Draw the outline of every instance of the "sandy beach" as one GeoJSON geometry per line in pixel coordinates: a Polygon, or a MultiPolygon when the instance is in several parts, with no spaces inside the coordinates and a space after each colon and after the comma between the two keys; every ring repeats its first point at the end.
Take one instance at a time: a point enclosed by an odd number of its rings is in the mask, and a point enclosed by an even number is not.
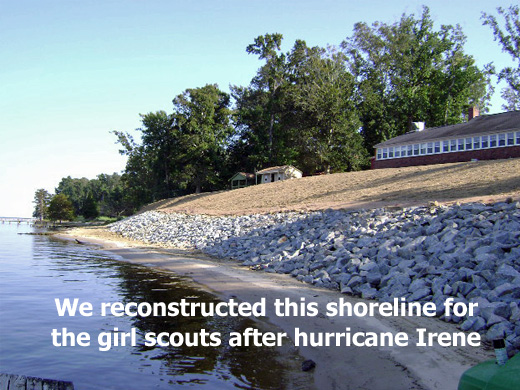
{"type": "MultiPolygon", "coordinates": [[[[212,259],[200,253],[158,247],[122,238],[102,228],[79,228],[60,236],[98,245],[124,261],[170,271],[178,275],[185,276],[225,301],[233,298],[243,302],[259,302],[262,298],[266,299],[267,315],[266,320],[293,339],[296,328],[305,333],[344,332],[349,327],[351,333],[360,332],[407,332],[410,342],[407,346],[375,347],[336,346],[322,347],[300,346],[297,350],[303,359],[312,359],[317,365],[311,373],[304,373],[310,380],[300,388],[312,388],[311,381],[318,389],[456,389],[460,377],[466,369],[493,356],[492,351],[484,346],[476,347],[442,347],[437,344],[422,347],[416,346],[418,329],[425,328],[429,332],[443,332],[454,333],[459,331],[455,325],[446,323],[436,318],[417,317],[345,316],[327,317],[324,313],[326,304],[341,298],[353,304],[362,300],[302,283],[286,275],[252,271],[231,261],[212,259]],[[274,301],[278,299],[288,299],[292,302],[315,302],[321,310],[317,316],[278,316],[274,310],[274,301]]],[[[294,353],[295,347],[290,350],[294,353]]]]}

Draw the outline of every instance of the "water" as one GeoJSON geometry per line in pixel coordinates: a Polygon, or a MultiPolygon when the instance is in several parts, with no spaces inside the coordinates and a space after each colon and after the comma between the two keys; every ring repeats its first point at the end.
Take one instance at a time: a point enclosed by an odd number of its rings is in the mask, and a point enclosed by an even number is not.
{"type": "Polygon", "coordinates": [[[174,302],[186,297],[208,302],[217,300],[214,296],[169,273],[118,261],[108,253],[86,246],[64,241],[49,236],[18,234],[33,231],[28,225],[0,224],[0,372],[72,381],[77,389],[183,389],[188,387],[206,389],[280,389],[286,387],[291,367],[280,361],[276,350],[268,348],[229,348],[224,341],[220,347],[145,347],[143,335],[148,332],[198,332],[201,328],[223,334],[244,329],[254,325],[249,319],[209,318],[150,317],[140,318],[99,316],[100,302],[174,302]],[[124,333],[135,327],[137,331],[137,346],[114,347],[105,353],[98,350],[97,337],[99,333],[113,331],[115,327],[124,333]],[[80,302],[92,302],[94,309],[93,317],[58,317],[54,299],[79,298],[80,302]],[[64,328],[75,333],[86,332],[91,335],[91,346],[57,347],[52,345],[51,330],[64,328]]]}

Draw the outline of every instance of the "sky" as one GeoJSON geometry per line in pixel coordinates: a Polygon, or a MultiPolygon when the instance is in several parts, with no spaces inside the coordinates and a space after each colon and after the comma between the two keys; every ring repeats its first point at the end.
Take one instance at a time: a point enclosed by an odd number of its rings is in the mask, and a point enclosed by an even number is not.
{"type": "MultiPolygon", "coordinates": [[[[282,51],[289,51],[296,39],[303,39],[311,46],[338,45],[351,34],[355,22],[396,22],[403,13],[420,16],[423,4],[428,6],[437,29],[442,24],[460,24],[467,37],[465,52],[473,56],[480,67],[492,61],[499,70],[513,62],[495,41],[488,26],[482,26],[481,11],[494,14],[498,6],[506,7],[513,3],[494,0],[396,0],[56,0],[0,0],[0,216],[30,217],[34,208],[34,192],[41,187],[53,193],[62,178],[68,176],[94,178],[101,173],[122,172],[126,159],[119,154],[113,130],[132,132],[140,126],[140,114],[162,110],[172,112],[172,99],[187,88],[201,87],[209,83],[216,83],[227,92],[230,85],[248,85],[262,63],[244,50],[257,36],[269,33],[281,33],[284,37],[282,51]]],[[[502,112],[499,86],[492,101],[491,113],[502,112]]]]}

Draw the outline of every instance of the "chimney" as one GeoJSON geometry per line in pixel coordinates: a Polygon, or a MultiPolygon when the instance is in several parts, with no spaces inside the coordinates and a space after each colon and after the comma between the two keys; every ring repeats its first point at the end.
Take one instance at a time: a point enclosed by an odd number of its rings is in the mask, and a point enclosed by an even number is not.
{"type": "Polygon", "coordinates": [[[469,121],[474,118],[478,116],[479,116],[479,109],[475,106],[471,106],[468,111],[468,121],[469,121]]]}
{"type": "Polygon", "coordinates": [[[421,131],[425,129],[425,122],[412,122],[414,127],[415,131],[421,131]]]}

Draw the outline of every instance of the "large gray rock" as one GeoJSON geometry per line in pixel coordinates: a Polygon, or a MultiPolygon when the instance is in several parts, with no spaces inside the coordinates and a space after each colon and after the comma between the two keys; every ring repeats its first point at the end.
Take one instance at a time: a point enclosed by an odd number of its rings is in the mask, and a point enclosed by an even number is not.
{"type": "Polygon", "coordinates": [[[393,211],[383,209],[351,211],[326,211],[224,217],[146,212],[112,224],[109,229],[128,238],[180,248],[197,249],[213,256],[235,259],[246,266],[269,272],[287,273],[304,282],[371,299],[390,300],[394,297],[436,302],[439,316],[444,313],[444,301],[449,295],[462,302],[475,302],[479,304],[474,316],[464,318],[452,317],[445,320],[457,322],[465,330],[478,331],[491,337],[507,329],[509,346],[515,346],[520,336],[520,260],[520,204],[506,203],[491,205],[474,203],[457,206],[417,207],[393,211]]]}

